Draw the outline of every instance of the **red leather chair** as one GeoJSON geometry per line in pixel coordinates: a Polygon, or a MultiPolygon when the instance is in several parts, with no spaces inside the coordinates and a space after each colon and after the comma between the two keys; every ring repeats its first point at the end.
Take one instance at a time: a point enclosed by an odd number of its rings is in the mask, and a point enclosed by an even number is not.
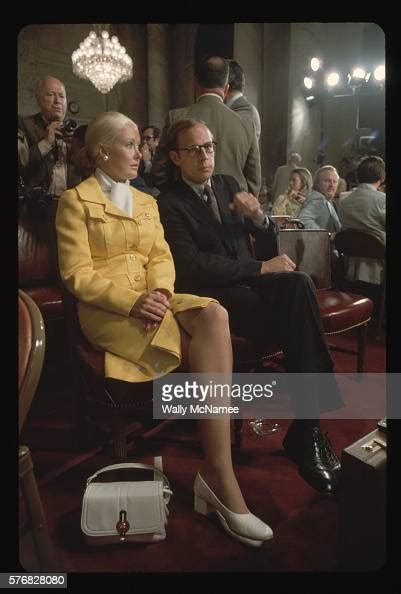
{"type": "Polygon", "coordinates": [[[354,290],[362,293],[372,291],[372,284],[356,280],[350,280],[345,277],[346,261],[347,257],[352,257],[375,260],[380,262],[383,268],[383,274],[380,289],[380,297],[379,312],[377,328],[377,338],[380,338],[384,320],[385,290],[385,263],[386,247],[379,239],[372,235],[361,230],[349,228],[338,232],[335,237],[335,245],[343,260],[344,276],[341,283],[346,290],[354,290]]]}
{"type": "MultiPolygon", "coordinates": [[[[34,472],[32,459],[29,448],[24,445],[20,445],[18,458],[19,464],[19,479],[21,500],[20,511],[20,559],[25,561],[24,569],[30,571],[52,571],[56,570],[53,547],[48,533],[46,520],[34,472]],[[23,537],[27,535],[31,535],[34,545],[35,559],[25,555],[23,537]]],[[[19,370],[18,380],[19,394],[19,409],[18,422],[20,435],[34,396],[41,373],[43,364],[45,345],[45,333],[42,315],[33,300],[20,289],[18,298],[19,312],[18,318],[19,324],[19,343],[18,348],[19,370]]]]}
{"type": "Polygon", "coordinates": [[[49,218],[29,217],[25,215],[19,218],[18,225],[19,287],[33,299],[40,309],[45,322],[63,319],[64,314],[62,301],[57,279],[58,274],[56,261],[57,257],[55,239],[54,220],[49,218]]]}
{"type": "Polygon", "coordinates": [[[317,289],[317,297],[326,337],[355,330],[357,331],[357,349],[353,351],[335,346],[329,345],[333,350],[339,350],[357,355],[357,373],[363,373],[367,326],[371,320],[373,309],[373,303],[371,299],[357,294],[340,291],[331,288],[331,249],[330,234],[324,230],[299,230],[289,229],[280,231],[279,240],[279,253],[286,253],[296,264],[296,269],[308,273],[314,282],[317,289]]]}
{"type": "Polygon", "coordinates": [[[135,439],[142,435],[150,436],[151,431],[144,432],[143,426],[152,422],[152,382],[143,382],[133,383],[104,378],[104,352],[95,349],[86,339],[82,332],[77,315],[77,299],[62,285],[61,290],[73,368],[76,372],[77,422],[77,427],[81,435],[89,429],[99,430],[103,433],[111,434],[112,448],[112,456],[114,461],[122,461],[127,458],[129,449],[133,447],[135,439]]]}

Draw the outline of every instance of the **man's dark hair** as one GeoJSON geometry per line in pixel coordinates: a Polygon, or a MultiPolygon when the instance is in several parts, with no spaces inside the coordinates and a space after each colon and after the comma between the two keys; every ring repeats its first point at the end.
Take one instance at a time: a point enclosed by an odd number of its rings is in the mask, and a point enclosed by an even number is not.
{"type": "Polygon", "coordinates": [[[81,125],[75,129],[73,134],[73,138],[78,140],[81,145],[84,146],[85,144],[85,136],[87,129],[88,125],[81,125]]]}
{"type": "Polygon", "coordinates": [[[191,128],[199,124],[207,126],[207,125],[204,121],[191,118],[186,118],[178,121],[172,125],[168,132],[167,137],[167,147],[169,151],[179,148],[178,145],[178,136],[180,132],[191,128]]]}
{"type": "Polygon", "coordinates": [[[157,127],[153,125],[147,125],[143,127],[141,131],[141,136],[143,135],[144,131],[150,128],[154,129],[153,130],[153,134],[155,140],[156,139],[160,138],[161,131],[160,128],[157,127]]]}
{"type": "Polygon", "coordinates": [[[357,178],[359,183],[375,183],[381,179],[385,177],[385,163],[383,159],[377,156],[367,156],[361,160],[357,168],[357,178]]]}
{"type": "Polygon", "coordinates": [[[231,90],[237,91],[244,92],[245,84],[245,76],[242,68],[239,63],[234,60],[229,60],[229,77],[228,82],[231,90]]]}
{"type": "Polygon", "coordinates": [[[228,83],[229,67],[228,61],[221,57],[217,56],[210,57],[203,57],[195,66],[195,77],[200,86],[207,88],[222,88],[228,83]]]}

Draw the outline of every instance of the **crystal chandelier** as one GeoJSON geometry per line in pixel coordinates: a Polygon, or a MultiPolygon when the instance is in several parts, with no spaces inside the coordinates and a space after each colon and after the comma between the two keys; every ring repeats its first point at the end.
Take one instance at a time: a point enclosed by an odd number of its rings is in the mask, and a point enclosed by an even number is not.
{"type": "Polygon", "coordinates": [[[106,94],[113,88],[116,83],[123,82],[132,78],[132,68],[133,62],[126,52],[125,47],[121,46],[117,37],[115,36],[110,37],[108,30],[104,29],[99,32],[99,36],[93,29],[89,34],[85,40],[81,42],[79,48],[72,53],[73,72],[79,77],[90,81],[102,93],[106,94]]]}

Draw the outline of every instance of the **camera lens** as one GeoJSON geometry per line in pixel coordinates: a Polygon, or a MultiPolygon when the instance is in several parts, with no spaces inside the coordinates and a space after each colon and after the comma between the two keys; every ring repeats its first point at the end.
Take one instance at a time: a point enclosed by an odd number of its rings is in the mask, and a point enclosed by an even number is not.
{"type": "Polygon", "coordinates": [[[77,123],[75,120],[71,119],[66,119],[63,124],[63,129],[67,132],[72,132],[77,127],[77,123]]]}

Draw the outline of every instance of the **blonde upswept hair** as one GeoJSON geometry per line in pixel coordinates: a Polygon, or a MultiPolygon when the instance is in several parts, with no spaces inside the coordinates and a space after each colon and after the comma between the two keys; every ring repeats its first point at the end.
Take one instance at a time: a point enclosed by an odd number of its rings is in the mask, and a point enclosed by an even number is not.
{"type": "Polygon", "coordinates": [[[122,113],[113,111],[109,111],[101,113],[97,116],[89,123],[85,136],[85,144],[87,153],[89,158],[95,167],[100,155],[100,148],[110,148],[114,142],[119,132],[125,127],[130,124],[137,127],[136,123],[122,113]]]}

